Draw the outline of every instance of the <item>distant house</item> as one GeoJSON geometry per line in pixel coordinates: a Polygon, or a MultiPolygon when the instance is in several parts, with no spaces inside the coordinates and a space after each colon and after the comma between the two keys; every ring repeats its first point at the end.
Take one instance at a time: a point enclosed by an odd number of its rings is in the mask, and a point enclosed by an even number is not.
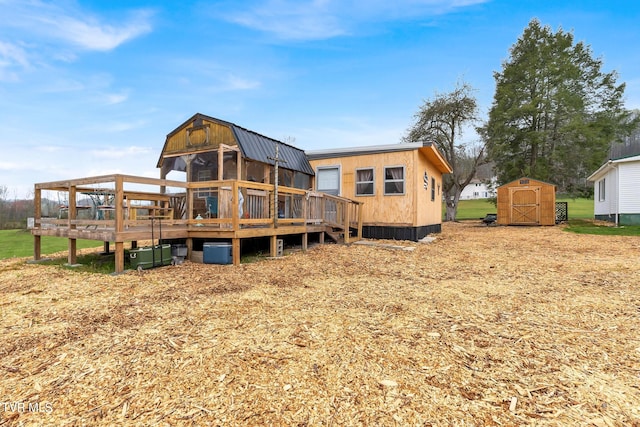
{"type": "Polygon", "coordinates": [[[640,154],[629,157],[609,160],[586,179],[594,184],[594,215],[595,219],[613,222],[620,225],[640,225],[640,154]]]}
{"type": "Polygon", "coordinates": [[[494,164],[492,163],[486,163],[477,167],[475,175],[468,185],[463,188],[460,196],[460,200],[484,199],[496,197],[497,178],[493,170],[494,164]]]}
{"type": "Polygon", "coordinates": [[[362,237],[407,240],[419,240],[428,234],[441,231],[442,207],[442,174],[452,173],[452,169],[437,149],[432,144],[412,143],[324,150],[306,152],[316,176],[315,183],[315,191],[342,196],[362,203],[362,237]]]}
{"type": "Polygon", "coordinates": [[[495,197],[496,193],[495,189],[490,187],[486,182],[476,178],[473,178],[467,186],[465,186],[460,195],[460,200],[485,199],[495,197]]]}

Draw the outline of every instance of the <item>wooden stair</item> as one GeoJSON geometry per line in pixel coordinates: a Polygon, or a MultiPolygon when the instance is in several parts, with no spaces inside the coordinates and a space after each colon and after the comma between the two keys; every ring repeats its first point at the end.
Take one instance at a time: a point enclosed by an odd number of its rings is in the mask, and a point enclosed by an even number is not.
{"type": "Polygon", "coordinates": [[[340,244],[345,242],[344,241],[344,231],[339,229],[335,229],[334,227],[328,226],[325,230],[325,234],[333,241],[340,244]]]}

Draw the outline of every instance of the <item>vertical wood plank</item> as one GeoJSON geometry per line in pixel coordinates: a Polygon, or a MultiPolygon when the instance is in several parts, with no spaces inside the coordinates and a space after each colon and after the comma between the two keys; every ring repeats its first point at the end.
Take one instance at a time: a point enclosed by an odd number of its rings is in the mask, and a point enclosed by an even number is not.
{"type": "MultiPolygon", "coordinates": [[[[42,210],[41,201],[41,189],[36,188],[34,192],[34,227],[41,228],[41,214],[42,210]]],[[[41,235],[34,235],[34,260],[40,260],[41,256],[41,235]]]]}
{"type": "Polygon", "coordinates": [[[232,251],[233,265],[237,266],[240,265],[241,258],[240,243],[241,238],[233,238],[232,241],[232,251]]]}
{"type": "Polygon", "coordinates": [[[115,245],[116,246],[115,251],[115,272],[118,273],[122,273],[124,270],[124,242],[116,242],[115,245]]]}

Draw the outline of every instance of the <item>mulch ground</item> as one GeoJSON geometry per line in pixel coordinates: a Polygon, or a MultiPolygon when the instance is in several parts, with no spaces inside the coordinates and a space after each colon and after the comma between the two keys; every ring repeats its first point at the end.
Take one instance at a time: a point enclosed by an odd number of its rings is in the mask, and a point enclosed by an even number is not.
{"type": "Polygon", "coordinates": [[[386,242],[370,245],[326,245],[273,260],[267,260],[235,267],[189,263],[114,276],[84,273],[17,260],[0,261],[0,425],[291,425],[295,426],[490,425],[553,425],[640,426],[640,237],[578,235],[562,231],[561,227],[487,227],[472,223],[445,224],[432,244],[401,243],[416,250],[396,249],[386,242]]]}

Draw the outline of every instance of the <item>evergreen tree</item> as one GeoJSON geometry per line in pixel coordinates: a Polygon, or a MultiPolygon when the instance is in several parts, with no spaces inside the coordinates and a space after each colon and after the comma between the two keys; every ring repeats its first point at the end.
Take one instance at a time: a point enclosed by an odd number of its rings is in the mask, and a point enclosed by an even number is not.
{"type": "Polygon", "coordinates": [[[486,138],[489,156],[495,162],[498,182],[502,184],[526,176],[556,184],[563,191],[575,193],[586,190],[586,177],[600,166],[606,159],[610,144],[623,138],[636,125],[623,106],[624,84],[617,84],[617,72],[603,73],[601,60],[593,57],[590,47],[582,43],[574,43],[573,34],[559,30],[554,32],[534,18],[510,50],[510,58],[504,62],[502,72],[495,72],[496,89],[487,124],[481,133],[486,138]]]}

